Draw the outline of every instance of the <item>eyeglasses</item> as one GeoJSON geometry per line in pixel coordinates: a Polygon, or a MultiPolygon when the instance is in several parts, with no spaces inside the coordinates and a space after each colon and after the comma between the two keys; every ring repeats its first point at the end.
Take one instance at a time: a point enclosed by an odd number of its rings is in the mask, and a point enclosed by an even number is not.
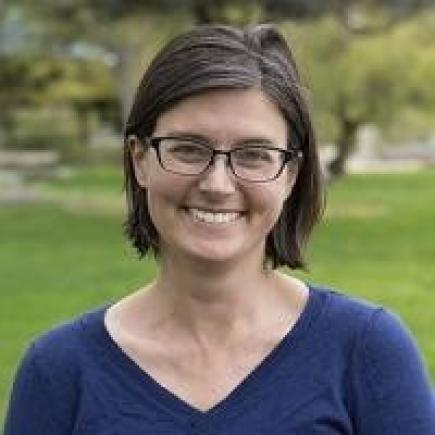
{"type": "Polygon", "coordinates": [[[271,181],[279,177],[287,163],[298,160],[302,157],[302,151],[295,149],[284,149],[273,147],[268,144],[258,144],[242,146],[226,151],[214,149],[212,146],[197,139],[178,137],[149,137],[145,139],[147,144],[155,149],[161,167],[166,171],[181,175],[199,175],[207,170],[214,163],[216,156],[220,154],[226,156],[228,164],[235,176],[241,179],[251,182],[264,182],[271,181]]]}

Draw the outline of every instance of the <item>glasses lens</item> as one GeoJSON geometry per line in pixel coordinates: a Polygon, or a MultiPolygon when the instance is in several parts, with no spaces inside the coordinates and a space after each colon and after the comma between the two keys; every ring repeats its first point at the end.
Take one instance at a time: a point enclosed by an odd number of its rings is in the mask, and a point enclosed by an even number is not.
{"type": "Polygon", "coordinates": [[[163,167],[168,170],[179,174],[192,175],[198,174],[206,168],[211,158],[212,152],[209,148],[205,146],[188,139],[176,138],[166,138],[161,140],[160,145],[160,156],[163,167]]]}
{"type": "Polygon", "coordinates": [[[232,152],[232,162],[235,173],[241,178],[252,181],[266,181],[275,178],[282,169],[284,153],[276,149],[271,149],[259,146],[236,149],[232,152]]]}

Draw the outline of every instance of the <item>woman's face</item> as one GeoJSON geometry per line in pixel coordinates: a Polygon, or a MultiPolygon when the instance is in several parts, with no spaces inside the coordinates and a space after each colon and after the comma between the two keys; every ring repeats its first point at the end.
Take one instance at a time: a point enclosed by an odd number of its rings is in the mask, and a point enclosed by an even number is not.
{"type": "MultiPolygon", "coordinates": [[[[225,156],[219,155],[212,166],[202,174],[193,176],[178,175],[165,170],[160,166],[155,150],[151,148],[144,152],[137,146],[133,154],[138,182],[146,191],[150,215],[160,237],[161,256],[175,254],[206,261],[234,261],[252,258],[263,260],[266,238],[279,217],[283,203],[290,193],[296,176],[289,165],[277,179],[263,183],[254,183],[238,179],[227,164],[225,156]]],[[[167,136],[192,135],[208,142],[216,149],[227,150],[259,139],[276,147],[286,149],[287,137],[287,128],[285,120],[278,108],[258,89],[244,90],[213,90],[183,100],[158,118],[153,136],[167,136]]]]}

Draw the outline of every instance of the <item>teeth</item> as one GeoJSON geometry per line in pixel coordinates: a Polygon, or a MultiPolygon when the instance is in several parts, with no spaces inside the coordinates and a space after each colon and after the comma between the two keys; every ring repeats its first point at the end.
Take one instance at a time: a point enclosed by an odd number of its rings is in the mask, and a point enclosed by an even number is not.
{"type": "Polygon", "coordinates": [[[219,212],[215,213],[197,209],[189,209],[194,218],[198,220],[206,223],[215,224],[229,223],[234,221],[240,217],[240,213],[234,212],[227,213],[219,212]]]}

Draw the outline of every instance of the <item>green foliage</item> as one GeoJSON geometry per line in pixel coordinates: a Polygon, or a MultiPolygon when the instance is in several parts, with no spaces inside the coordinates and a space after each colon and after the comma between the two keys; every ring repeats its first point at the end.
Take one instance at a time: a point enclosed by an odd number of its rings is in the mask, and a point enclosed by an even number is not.
{"type": "Polygon", "coordinates": [[[429,111],[420,109],[420,108],[404,106],[402,107],[397,115],[384,131],[383,135],[386,141],[399,146],[415,141],[420,141],[428,143],[432,140],[435,133],[434,114],[429,111]]]}
{"type": "Polygon", "coordinates": [[[86,103],[92,105],[102,101],[112,102],[115,98],[114,85],[113,77],[107,67],[100,62],[95,62],[65,59],[51,59],[44,65],[40,65],[42,71],[38,71],[41,75],[50,76],[46,72],[55,71],[51,75],[51,80],[47,81],[46,85],[43,91],[40,95],[40,104],[70,103],[86,103]]]}
{"type": "Polygon", "coordinates": [[[76,122],[74,118],[74,113],[69,106],[46,106],[38,110],[31,107],[15,110],[14,117],[15,129],[11,143],[6,143],[5,148],[42,150],[46,149],[57,150],[62,154],[69,148],[73,146],[76,140],[76,122]]]}
{"type": "Polygon", "coordinates": [[[435,93],[430,90],[433,83],[435,83],[435,12],[410,21],[398,28],[396,33],[398,50],[402,51],[407,60],[407,65],[409,73],[407,84],[410,84],[404,91],[409,104],[424,110],[435,112],[435,93]]]}
{"type": "Polygon", "coordinates": [[[84,150],[89,132],[86,128],[86,119],[91,111],[103,111],[102,106],[111,108],[111,120],[116,119],[118,129],[120,118],[126,119],[135,87],[148,61],[167,39],[202,20],[238,24],[261,21],[273,16],[278,22],[292,17],[310,19],[282,23],[281,27],[294,45],[306,76],[320,138],[326,141],[336,141],[343,133],[344,120],[356,125],[368,122],[387,128],[400,124],[399,119],[417,119],[409,131],[417,131],[428,124],[418,121],[430,117],[435,112],[435,93],[429,91],[431,83],[435,83],[435,12],[429,8],[431,1],[393,0],[351,2],[341,1],[330,2],[293,0],[289,1],[205,0],[170,0],[139,2],[115,0],[42,1],[18,0],[3,10],[19,17],[18,24],[27,30],[28,49],[12,57],[3,54],[0,60],[0,118],[5,130],[14,128],[13,111],[16,106],[33,105],[37,108],[48,105],[71,104],[82,121],[83,128],[74,139],[84,150]],[[88,44],[102,53],[81,60],[71,57],[68,50],[77,43],[88,44]],[[104,56],[111,56],[111,61],[105,63],[104,56]],[[424,15],[415,13],[425,7],[424,15]]]}
{"type": "Polygon", "coordinates": [[[344,118],[360,123],[373,123],[385,127],[393,122],[403,107],[412,107],[432,113],[435,113],[435,94],[428,91],[429,84],[435,82],[435,13],[428,13],[424,16],[417,16],[387,30],[367,35],[352,34],[335,16],[326,16],[313,22],[293,23],[284,23],[282,28],[296,51],[311,92],[312,104],[316,111],[319,119],[328,119],[330,133],[338,130],[340,120],[344,118]]]}
{"type": "Polygon", "coordinates": [[[87,102],[91,104],[101,101],[114,101],[114,82],[109,70],[100,62],[81,61],[63,57],[45,56],[29,56],[23,57],[17,56],[2,59],[2,68],[0,68],[0,84],[2,84],[2,92],[0,96],[12,104],[20,105],[20,103],[47,105],[62,103],[87,102]]]}

